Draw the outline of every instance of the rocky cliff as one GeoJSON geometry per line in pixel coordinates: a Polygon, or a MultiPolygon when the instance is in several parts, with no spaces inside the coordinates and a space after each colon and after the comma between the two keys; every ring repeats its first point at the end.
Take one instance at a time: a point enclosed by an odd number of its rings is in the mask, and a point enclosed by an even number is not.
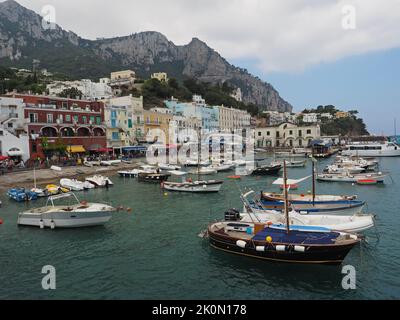
{"type": "Polygon", "coordinates": [[[75,34],[64,30],[56,25],[54,29],[45,30],[42,26],[42,20],[41,16],[32,11],[25,8],[12,0],[0,3],[0,64],[12,66],[31,67],[34,59],[39,60],[42,67],[54,72],[58,71],[79,78],[93,78],[105,76],[110,72],[123,68],[131,68],[144,77],[155,71],[164,71],[177,78],[189,77],[208,82],[227,82],[236,87],[241,87],[244,102],[257,104],[264,110],[292,111],[292,106],[280,97],[279,93],[269,84],[250,74],[245,70],[236,67],[227,62],[222,56],[195,37],[189,44],[182,46],[177,46],[160,33],[156,32],[143,32],[124,37],[92,41],[81,38],[75,34]]]}

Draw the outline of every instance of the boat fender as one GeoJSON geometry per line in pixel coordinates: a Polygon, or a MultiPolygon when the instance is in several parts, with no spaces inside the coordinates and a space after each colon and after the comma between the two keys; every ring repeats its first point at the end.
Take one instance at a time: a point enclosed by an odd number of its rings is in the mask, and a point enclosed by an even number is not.
{"type": "Polygon", "coordinates": [[[42,220],[41,219],[39,223],[40,229],[44,229],[44,221],[42,220]]]}
{"type": "Polygon", "coordinates": [[[269,227],[274,224],[272,223],[274,222],[269,221],[267,223],[268,228],[269,227]]]}
{"type": "Polygon", "coordinates": [[[245,248],[247,243],[246,242],[242,240],[238,240],[236,243],[237,246],[241,248],[245,248]]]}
{"type": "Polygon", "coordinates": [[[1,218],[0,220],[0,225],[2,225],[3,224],[3,220],[1,218]]]}
{"type": "Polygon", "coordinates": [[[51,229],[55,229],[55,224],[54,220],[51,220],[50,225],[51,229]]]}
{"type": "Polygon", "coordinates": [[[297,252],[303,252],[304,253],[306,249],[304,246],[294,246],[294,250],[297,252]]]}
{"type": "Polygon", "coordinates": [[[265,246],[256,246],[256,251],[259,252],[264,252],[265,250],[265,246]]]}
{"type": "Polygon", "coordinates": [[[276,251],[283,252],[286,250],[286,246],[284,245],[277,245],[276,247],[276,251]]]}
{"type": "Polygon", "coordinates": [[[267,236],[266,239],[267,242],[270,243],[272,242],[272,237],[271,236],[267,236]]]}

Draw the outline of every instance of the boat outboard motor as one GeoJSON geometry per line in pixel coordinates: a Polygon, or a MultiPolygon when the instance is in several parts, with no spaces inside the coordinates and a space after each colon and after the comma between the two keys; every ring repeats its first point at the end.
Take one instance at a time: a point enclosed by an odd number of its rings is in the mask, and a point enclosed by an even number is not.
{"type": "Polygon", "coordinates": [[[225,212],[225,221],[240,221],[240,214],[238,210],[233,208],[234,209],[230,209],[225,212]]]}

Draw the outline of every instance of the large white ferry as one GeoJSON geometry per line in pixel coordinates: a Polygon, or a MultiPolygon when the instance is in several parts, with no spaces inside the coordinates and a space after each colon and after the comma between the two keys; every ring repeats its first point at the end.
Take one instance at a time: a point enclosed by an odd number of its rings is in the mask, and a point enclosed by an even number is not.
{"type": "Polygon", "coordinates": [[[368,142],[364,143],[355,143],[346,146],[346,149],[342,151],[342,155],[347,156],[371,157],[393,157],[400,156],[400,146],[393,142],[368,142]]]}

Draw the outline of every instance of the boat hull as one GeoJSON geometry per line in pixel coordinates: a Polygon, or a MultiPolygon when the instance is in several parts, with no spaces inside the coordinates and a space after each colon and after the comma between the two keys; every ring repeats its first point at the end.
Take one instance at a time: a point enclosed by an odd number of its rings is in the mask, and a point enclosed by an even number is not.
{"type": "Polygon", "coordinates": [[[201,193],[208,193],[219,192],[222,186],[223,182],[208,183],[200,184],[185,184],[173,183],[164,182],[163,187],[165,190],[179,192],[201,193]]]}
{"type": "Polygon", "coordinates": [[[88,227],[102,225],[106,223],[110,220],[112,216],[112,212],[107,212],[102,211],[100,212],[81,213],[77,212],[55,212],[48,215],[36,214],[30,214],[20,213],[18,217],[18,225],[24,226],[28,226],[41,227],[41,223],[45,227],[52,228],[52,224],[56,228],[69,228],[88,227]]]}
{"type": "Polygon", "coordinates": [[[372,175],[368,176],[362,175],[356,175],[350,176],[326,174],[321,174],[316,176],[318,181],[331,182],[338,182],[357,183],[359,180],[370,179],[376,180],[377,183],[384,183],[386,175],[378,175],[374,176],[372,175]]]}
{"type": "Polygon", "coordinates": [[[342,245],[306,246],[305,252],[290,251],[290,248],[286,251],[277,251],[275,243],[266,244],[265,242],[261,243],[254,241],[248,241],[245,248],[239,247],[237,244],[237,239],[222,236],[210,231],[208,233],[210,245],[214,248],[234,254],[272,261],[278,262],[293,263],[316,264],[325,264],[340,265],[343,261],[349,252],[356,244],[352,242],[347,245],[342,245]],[[258,251],[256,246],[265,246],[265,251],[258,251]]]}

